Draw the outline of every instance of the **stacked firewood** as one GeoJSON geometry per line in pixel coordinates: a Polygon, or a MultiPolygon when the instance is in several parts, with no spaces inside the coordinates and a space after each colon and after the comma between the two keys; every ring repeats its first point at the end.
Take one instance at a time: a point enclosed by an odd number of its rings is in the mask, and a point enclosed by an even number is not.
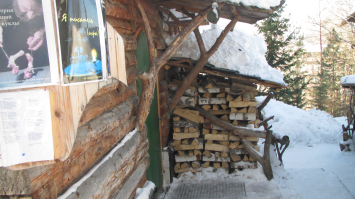
{"type": "MultiPolygon", "coordinates": [[[[197,100],[197,92],[196,87],[190,87],[185,91],[184,96],[182,96],[178,105],[173,112],[173,141],[172,145],[175,151],[175,159],[176,163],[174,167],[175,173],[181,173],[190,171],[193,172],[201,172],[201,157],[203,150],[203,138],[201,137],[201,133],[199,129],[199,124],[204,122],[204,118],[199,115],[199,111],[191,110],[190,107],[195,107],[197,100]]],[[[179,82],[174,82],[168,85],[170,89],[173,93],[178,87],[179,82]]]]}
{"type": "MultiPolygon", "coordinates": [[[[200,116],[198,111],[194,110],[193,107],[200,106],[211,114],[233,125],[252,128],[257,128],[260,122],[257,116],[255,95],[257,94],[256,85],[248,85],[236,82],[220,81],[211,77],[205,77],[197,83],[197,81],[185,91],[184,96],[181,97],[179,104],[173,112],[173,124],[174,128],[173,139],[173,145],[176,153],[175,157],[176,163],[175,168],[175,173],[179,173],[189,171],[200,171],[200,165],[204,168],[211,166],[215,168],[232,168],[241,170],[247,168],[257,168],[257,163],[254,157],[250,156],[238,136],[214,124],[200,116]]],[[[254,137],[246,137],[252,147],[258,151],[261,151],[257,146],[258,138],[254,137]]],[[[180,82],[176,81],[169,84],[169,88],[173,93],[178,87],[180,82]]]]}

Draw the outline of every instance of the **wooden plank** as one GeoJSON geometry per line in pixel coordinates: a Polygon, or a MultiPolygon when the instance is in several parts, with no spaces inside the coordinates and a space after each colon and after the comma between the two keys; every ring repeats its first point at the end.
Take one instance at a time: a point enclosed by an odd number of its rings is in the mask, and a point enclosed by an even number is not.
{"type": "Polygon", "coordinates": [[[224,141],[228,141],[229,137],[228,139],[229,136],[228,135],[214,134],[205,134],[204,136],[205,140],[213,140],[224,141]]]}
{"type": "Polygon", "coordinates": [[[229,146],[226,146],[218,144],[205,144],[205,150],[216,151],[225,152],[229,152],[229,146]]]}
{"type": "Polygon", "coordinates": [[[240,108],[252,106],[257,106],[257,102],[255,101],[256,102],[252,101],[239,101],[233,100],[235,101],[230,101],[229,103],[229,107],[233,107],[240,108]]]}
{"type": "Polygon", "coordinates": [[[111,76],[116,79],[127,85],[126,69],[125,56],[124,40],[123,39],[113,27],[108,23],[107,24],[107,30],[109,47],[110,57],[109,55],[110,60],[110,64],[111,76]]]}
{"type": "Polygon", "coordinates": [[[217,104],[225,104],[227,103],[226,98],[199,98],[199,105],[217,104]]]}
{"type": "Polygon", "coordinates": [[[198,138],[200,135],[200,133],[198,132],[194,133],[173,133],[173,139],[183,139],[194,138],[198,138]]]}
{"type": "Polygon", "coordinates": [[[76,134],[78,127],[79,122],[82,114],[85,109],[87,103],[85,89],[84,85],[71,85],[70,87],[69,85],[70,97],[71,104],[72,110],[72,114],[74,127],[75,131],[75,135],[73,138],[75,141],[76,134]]]}
{"type": "Polygon", "coordinates": [[[186,109],[175,109],[173,112],[174,114],[179,115],[179,116],[187,119],[197,123],[202,123],[204,122],[204,118],[203,117],[198,115],[199,112],[198,111],[194,111],[186,109]]]}
{"type": "Polygon", "coordinates": [[[198,87],[198,92],[201,93],[222,93],[229,92],[230,90],[230,88],[208,88],[198,87]]]}
{"type": "Polygon", "coordinates": [[[99,83],[97,82],[92,82],[84,84],[85,88],[86,97],[86,101],[89,103],[92,97],[98,92],[99,88],[99,83]]]}
{"type": "Polygon", "coordinates": [[[236,112],[238,113],[230,113],[229,118],[231,120],[247,120],[252,121],[256,120],[256,113],[242,113],[236,112]]]}

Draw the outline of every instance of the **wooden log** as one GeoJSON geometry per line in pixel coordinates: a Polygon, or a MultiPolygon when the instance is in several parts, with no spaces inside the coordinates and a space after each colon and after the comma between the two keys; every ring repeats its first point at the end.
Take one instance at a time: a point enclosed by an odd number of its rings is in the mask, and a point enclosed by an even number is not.
{"type": "Polygon", "coordinates": [[[211,107],[210,105],[209,105],[203,105],[202,108],[207,111],[212,108],[211,107]]]}
{"type": "Polygon", "coordinates": [[[175,171],[181,169],[181,163],[179,162],[177,162],[174,167],[174,169],[175,171]]]}
{"type": "Polygon", "coordinates": [[[239,148],[237,149],[230,149],[230,154],[233,155],[231,154],[239,155],[248,154],[248,151],[244,148],[240,148],[242,149],[239,148]]]}
{"type": "Polygon", "coordinates": [[[208,158],[212,157],[212,155],[210,151],[206,150],[203,152],[203,156],[205,157],[209,157],[208,158]]]}
{"type": "Polygon", "coordinates": [[[185,156],[185,152],[183,151],[177,151],[178,153],[179,158],[180,157],[184,157],[185,156]]]}
{"type": "Polygon", "coordinates": [[[202,169],[197,169],[187,168],[185,169],[175,170],[175,173],[179,173],[192,172],[192,173],[197,172],[202,172],[202,169]]]}
{"type": "Polygon", "coordinates": [[[192,150],[199,149],[203,149],[203,139],[199,138],[201,139],[194,139],[193,142],[196,141],[197,141],[197,145],[193,146],[192,147],[190,142],[190,145],[184,145],[176,146],[175,145],[174,150],[192,150]]]}
{"type": "Polygon", "coordinates": [[[208,129],[221,130],[225,130],[225,129],[221,127],[211,123],[204,123],[203,126],[203,128],[208,129]]]}
{"type": "Polygon", "coordinates": [[[201,156],[202,154],[203,153],[199,150],[194,150],[194,155],[197,156],[201,156]]]}
{"type": "Polygon", "coordinates": [[[180,121],[180,117],[178,116],[174,116],[173,119],[174,123],[176,121],[180,121]]]}
{"type": "Polygon", "coordinates": [[[216,158],[220,157],[220,152],[215,152],[214,154],[216,158]]]}
{"type": "Polygon", "coordinates": [[[217,158],[216,154],[220,152],[214,152],[216,153],[211,153],[211,156],[210,157],[204,156],[202,157],[202,161],[213,162],[230,162],[230,157],[224,157],[218,156],[217,158]]]}
{"type": "Polygon", "coordinates": [[[230,158],[231,158],[233,162],[238,162],[242,160],[241,155],[231,154],[230,158]]]}
{"type": "Polygon", "coordinates": [[[225,157],[223,158],[229,157],[229,154],[226,152],[222,152],[221,155],[221,157],[225,157]]]}
{"type": "Polygon", "coordinates": [[[176,128],[189,127],[198,128],[198,123],[191,122],[179,121],[180,122],[175,122],[173,123],[173,127],[176,128]]]}
{"type": "Polygon", "coordinates": [[[196,156],[194,155],[190,157],[187,155],[180,157],[177,155],[175,155],[175,161],[180,163],[181,162],[188,162],[201,160],[201,156],[196,156]]]}
{"type": "Polygon", "coordinates": [[[184,133],[188,133],[189,132],[189,128],[185,127],[184,129],[184,133]]]}
{"type": "Polygon", "coordinates": [[[230,88],[208,88],[198,87],[198,92],[201,93],[222,93],[229,92],[230,90],[230,88]]]}
{"type": "Polygon", "coordinates": [[[229,152],[229,147],[227,146],[222,145],[218,144],[205,144],[205,150],[216,151],[225,152],[229,152]]]}
{"type": "MultiPolygon", "coordinates": [[[[198,94],[195,87],[188,87],[190,88],[186,89],[183,95],[184,96],[194,97],[198,95],[198,94]]],[[[176,91],[178,88],[179,87],[173,84],[169,84],[169,87],[171,91],[176,91]]]]}
{"type": "Polygon", "coordinates": [[[221,94],[217,94],[216,97],[217,98],[225,98],[226,96],[226,94],[224,93],[219,93],[221,94]]]}
{"type": "Polygon", "coordinates": [[[255,102],[251,101],[239,101],[233,100],[235,101],[230,101],[229,103],[229,107],[234,107],[241,108],[251,106],[256,106],[257,104],[256,100],[255,102]]]}
{"type": "Polygon", "coordinates": [[[202,167],[204,168],[208,168],[210,164],[210,162],[208,161],[206,162],[204,162],[202,167]]]}
{"type": "Polygon", "coordinates": [[[233,91],[241,89],[244,91],[248,91],[255,92],[257,89],[257,85],[247,85],[239,83],[233,82],[231,86],[231,90],[233,91]]]}
{"type": "Polygon", "coordinates": [[[217,162],[214,162],[213,164],[213,168],[216,168],[214,169],[219,168],[221,167],[221,164],[217,162]]]}
{"type": "Polygon", "coordinates": [[[197,128],[189,127],[188,130],[189,134],[190,133],[198,132],[198,129],[197,128]]]}
{"type": "MultiPolygon", "coordinates": [[[[240,136],[235,136],[237,135],[230,134],[229,139],[231,141],[240,141],[242,140],[238,137],[240,136]]],[[[246,139],[250,142],[258,142],[259,140],[259,138],[257,137],[246,137],[246,139]]]]}
{"type": "MultiPolygon", "coordinates": [[[[226,105],[222,105],[224,104],[220,105],[221,106],[223,110],[227,110],[228,106],[226,105]]],[[[229,111],[230,111],[230,110],[229,109],[229,111]]]]}
{"type": "Polygon", "coordinates": [[[191,157],[193,156],[193,151],[188,151],[188,156],[191,157]]]}
{"type": "Polygon", "coordinates": [[[230,102],[228,101],[233,101],[234,99],[233,95],[229,94],[228,94],[226,98],[227,101],[230,102]]]}
{"type": "Polygon", "coordinates": [[[225,162],[222,162],[222,168],[229,168],[229,163],[225,162]]]}
{"type": "Polygon", "coordinates": [[[177,146],[181,145],[181,140],[174,140],[172,144],[172,146],[177,146]]]}
{"type": "Polygon", "coordinates": [[[207,129],[203,128],[203,135],[208,134],[210,133],[210,129],[207,129]]]}
{"type": "Polygon", "coordinates": [[[205,93],[201,96],[204,98],[211,98],[215,95],[212,93],[205,93]]]}
{"type": "Polygon", "coordinates": [[[197,101],[195,97],[192,97],[182,96],[179,101],[178,104],[180,105],[184,105],[188,107],[195,107],[197,101]]]}
{"type": "Polygon", "coordinates": [[[222,115],[229,114],[232,112],[229,110],[209,110],[209,114],[210,113],[213,115],[222,115]]]}
{"type": "Polygon", "coordinates": [[[196,161],[194,161],[194,163],[193,161],[191,165],[193,169],[197,169],[201,167],[201,163],[196,161]]]}
{"type": "MultiPolygon", "coordinates": [[[[232,131],[236,130],[238,133],[239,134],[250,137],[256,137],[265,138],[266,136],[266,131],[263,131],[255,129],[252,130],[247,128],[239,127],[235,126],[224,121],[212,115],[203,109],[198,106],[195,108],[199,111],[200,115],[217,125],[219,125],[222,130],[227,130],[232,131]]],[[[204,128],[211,127],[212,125],[204,123],[204,128]]]]}
{"type": "Polygon", "coordinates": [[[241,113],[237,112],[239,113],[230,113],[229,118],[231,120],[247,120],[252,121],[256,120],[256,114],[254,113],[241,113]]]}
{"type": "Polygon", "coordinates": [[[231,164],[231,168],[234,168],[239,170],[250,169],[256,169],[257,167],[257,162],[234,162],[232,163],[231,164]]]}
{"type": "Polygon", "coordinates": [[[238,148],[239,144],[239,142],[230,142],[229,148],[231,149],[235,149],[238,148]]]}
{"type": "Polygon", "coordinates": [[[181,144],[185,145],[189,145],[189,139],[183,139],[181,143],[181,144]]]}
{"type": "Polygon", "coordinates": [[[205,134],[204,136],[205,140],[214,140],[223,141],[227,141],[229,140],[228,135],[214,134],[205,134]]]}
{"type": "Polygon", "coordinates": [[[199,98],[198,104],[201,105],[216,104],[226,104],[226,98],[199,98]]]}
{"type": "Polygon", "coordinates": [[[213,105],[212,108],[212,110],[216,111],[219,110],[219,106],[217,105],[213,105]]]}
{"type": "Polygon", "coordinates": [[[182,163],[181,164],[181,169],[185,169],[190,168],[190,164],[186,162],[182,163]]]}
{"type": "Polygon", "coordinates": [[[194,111],[185,109],[176,109],[172,112],[175,114],[192,121],[196,123],[202,123],[204,122],[204,118],[200,116],[199,117],[199,113],[198,111],[194,111]]]}

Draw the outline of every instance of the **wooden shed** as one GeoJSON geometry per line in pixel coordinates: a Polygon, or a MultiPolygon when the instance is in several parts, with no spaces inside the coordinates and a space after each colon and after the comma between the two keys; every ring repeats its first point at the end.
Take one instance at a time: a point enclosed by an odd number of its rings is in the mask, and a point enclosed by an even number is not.
{"type": "MultiPolygon", "coordinates": [[[[60,85],[2,91],[0,93],[25,91],[23,90],[45,89],[49,91],[54,147],[54,160],[37,162],[31,162],[0,169],[0,196],[7,196],[37,198],[56,198],[61,196],[65,198],[133,198],[137,188],[142,186],[147,179],[154,182],[157,187],[161,188],[163,184],[162,148],[167,146],[169,133],[172,129],[171,122],[172,111],[186,89],[201,71],[205,73],[239,79],[252,83],[260,83],[270,86],[281,87],[279,85],[256,78],[220,71],[205,66],[208,58],[215,52],[222,41],[238,21],[252,23],[265,18],[277,8],[261,9],[253,6],[249,7],[227,1],[217,1],[220,7],[221,17],[232,20],[211,50],[203,52],[200,60],[193,64],[193,68],[188,75],[192,77],[183,82],[176,92],[182,94],[170,97],[168,91],[169,86],[165,66],[175,51],[192,31],[198,30],[198,26],[206,22],[207,15],[211,10],[212,1],[200,0],[105,0],[108,41],[112,77],[105,81],[93,82],[84,84],[65,86],[60,85]],[[168,9],[174,9],[191,17],[191,20],[180,22],[168,9]],[[166,46],[164,39],[172,33],[178,34],[172,45],[166,46]],[[171,17],[175,21],[164,21],[163,13],[171,17]]],[[[261,133],[266,137],[267,129],[261,133]]]]}

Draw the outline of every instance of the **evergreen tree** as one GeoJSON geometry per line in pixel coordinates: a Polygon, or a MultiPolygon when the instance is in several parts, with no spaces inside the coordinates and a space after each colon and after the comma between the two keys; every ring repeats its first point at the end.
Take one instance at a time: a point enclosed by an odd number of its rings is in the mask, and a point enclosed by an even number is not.
{"type": "MultiPolygon", "coordinates": [[[[282,7],[259,24],[255,25],[258,29],[259,33],[262,33],[267,44],[267,49],[266,58],[269,65],[274,68],[281,70],[284,75],[284,80],[288,87],[278,92],[274,92],[274,95],[277,100],[302,108],[305,106],[305,90],[309,82],[306,79],[306,75],[300,70],[303,63],[303,56],[306,52],[303,48],[303,36],[300,36],[298,29],[291,31],[291,27],[290,20],[281,16],[284,7],[282,7]]],[[[261,88],[260,92],[263,94],[273,91],[273,89],[269,89],[261,88]]]]}

